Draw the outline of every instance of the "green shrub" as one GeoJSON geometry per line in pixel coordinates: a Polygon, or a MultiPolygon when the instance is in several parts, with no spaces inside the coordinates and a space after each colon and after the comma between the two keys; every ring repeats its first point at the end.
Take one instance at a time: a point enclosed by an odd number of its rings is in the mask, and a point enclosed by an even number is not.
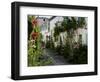
{"type": "Polygon", "coordinates": [[[87,46],[83,45],[84,46],[80,46],[79,49],[74,49],[74,50],[73,63],[76,64],[87,64],[88,63],[87,60],[88,59],[87,56],[88,56],[87,53],[87,46]]]}
{"type": "Polygon", "coordinates": [[[68,63],[73,64],[87,64],[88,63],[87,60],[88,62],[87,58],[88,60],[87,56],[88,58],[87,51],[87,46],[85,45],[81,46],[83,45],[80,45],[79,48],[73,48],[73,55],[71,55],[72,51],[71,53],[72,49],[71,51],[70,46],[69,44],[65,44],[67,45],[63,47],[58,46],[56,49],[57,53],[60,55],[64,56],[64,57],[68,63]]]}
{"type": "Polygon", "coordinates": [[[46,48],[50,48],[50,41],[47,41],[46,44],[46,48]]]}
{"type": "Polygon", "coordinates": [[[30,48],[28,54],[28,66],[39,66],[52,65],[53,64],[52,59],[53,58],[48,57],[48,56],[43,54],[43,50],[39,50],[34,52],[31,50],[34,50],[30,48]]]}

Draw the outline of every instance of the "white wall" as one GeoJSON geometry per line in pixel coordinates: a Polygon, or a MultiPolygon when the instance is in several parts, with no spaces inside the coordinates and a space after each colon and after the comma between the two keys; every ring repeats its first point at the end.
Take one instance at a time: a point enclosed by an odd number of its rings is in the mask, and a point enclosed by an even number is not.
{"type": "Polygon", "coordinates": [[[55,26],[55,22],[56,23],[59,21],[63,21],[63,17],[58,17],[60,16],[56,17],[50,21],[50,30],[53,30],[55,26]]]}
{"type": "Polygon", "coordinates": [[[55,24],[59,21],[63,21],[63,17],[58,16],[56,17],[50,21],[50,34],[54,42],[55,46],[56,47],[58,43],[56,42],[55,41],[53,36],[54,32],[55,24]],[[51,31],[52,31],[52,32],[51,33],[51,31]]]}
{"type": "MultiPolygon", "coordinates": [[[[11,35],[10,37],[11,33],[11,2],[15,0],[1,0],[0,3],[0,82],[14,82],[14,81],[10,79],[11,61],[11,35]]],[[[73,77],[59,78],[47,79],[31,80],[26,80],[26,82],[34,82],[32,81],[37,82],[98,82],[100,81],[99,78],[100,80],[100,75],[96,76],[91,76],[77,77],[73,77]]],[[[52,3],[65,4],[80,5],[96,6],[98,6],[100,10],[100,1],[100,0],[19,0],[22,1],[36,2],[47,3],[52,3]]],[[[98,59],[99,58],[100,58],[100,49],[99,51],[98,59]]],[[[99,69],[100,67],[100,59],[97,61],[99,61],[99,69]]],[[[99,49],[100,48],[100,43],[97,45],[99,45],[99,49]]],[[[100,38],[99,36],[99,41],[97,42],[100,42],[100,38]]],[[[99,18],[100,18],[100,14],[98,17],[99,18]]],[[[100,32],[99,33],[98,35],[100,35],[100,32]]],[[[99,15],[100,13],[100,12],[99,10],[99,15]]],[[[100,29],[99,27],[99,32],[100,30],[100,29]]],[[[23,81],[18,81],[21,82],[23,81]]],[[[100,23],[99,26],[100,27],[100,23]]],[[[100,22],[100,19],[99,20],[100,22]]],[[[100,71],[99,72],[100,74],[100,71]]]]}

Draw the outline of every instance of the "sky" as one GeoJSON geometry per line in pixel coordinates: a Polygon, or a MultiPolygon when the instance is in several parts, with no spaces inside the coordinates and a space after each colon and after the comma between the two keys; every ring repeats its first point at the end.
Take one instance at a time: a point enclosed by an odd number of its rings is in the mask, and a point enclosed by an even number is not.
{"type": "Polygon", "coordinates": [[[40,17],[51,18],[53,16],[47,16],[43,15],[45,16],[38,16],[40,17]]]}

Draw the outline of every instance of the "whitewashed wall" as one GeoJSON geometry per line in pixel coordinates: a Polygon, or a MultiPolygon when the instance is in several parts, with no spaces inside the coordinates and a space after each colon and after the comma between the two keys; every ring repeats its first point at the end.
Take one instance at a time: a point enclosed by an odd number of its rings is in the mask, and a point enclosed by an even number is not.
{"type": "MultiPolygon", "coordinates": [[[[82,35],[82,43],[83,45],[87,45],[87,28],[89,27],[86,25],[85,28],[82,29],[82,28],[81,29],[79,28],[79,29],[77,29],[78,34],[77,35],[75,35],[75,38],[74,38],[76,42],[79,40],[79,35],[82,35]],[[86,29],[85,28],[86,28],[86,29]]],[[[57,23],[58,21],[63,21],[63,17],[56,17],[50,21],[50,34],[52,36],[53,41],[54,41],[53,33],[54,33],[55,23],[57,23]],[[51,32],[51,31],[53,31],[51,32]]],[[[66,32],[60,33],[60,36],[58,37],[58,42],[54,42],[55,46],[57,46],[57,43],[59,45],[60,42],[60,37],[61,37],[61,40],[62,40],[64,46],[66,42],[65,39],[66,39],[67,33],[66,32]]],[[[88,18],[86,18],[86,22],[88,22],[88,18]]],[[[77,18],[77,17],[76,17],[77,18]]]]}

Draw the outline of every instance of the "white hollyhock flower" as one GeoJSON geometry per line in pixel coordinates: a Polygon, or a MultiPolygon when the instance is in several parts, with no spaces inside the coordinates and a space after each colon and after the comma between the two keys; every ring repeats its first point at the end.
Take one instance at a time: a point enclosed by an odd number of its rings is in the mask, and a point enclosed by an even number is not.
{"type": "Polygon", "coordinates": [[[36,48],[36,46],[34,45],[31,47],[36,48]]]}

